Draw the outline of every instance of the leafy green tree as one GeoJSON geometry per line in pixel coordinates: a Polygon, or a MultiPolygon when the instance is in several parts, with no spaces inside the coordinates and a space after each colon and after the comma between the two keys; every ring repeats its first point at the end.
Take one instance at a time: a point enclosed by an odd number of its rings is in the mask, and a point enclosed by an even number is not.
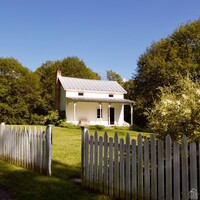
{"type": "Polygon", "coordinates": [[[107,73],[107,80],[112,81],[116,81],[121,85],[123,85],[123,80],[120,75],[115,72],[111,70],[108,70],[107,73]]]}
{"type": "Polygon", "coordinates": [[[133,100],[134,96],[134,85],[135,87],[134,81],[135,80],[131,79],[127,81],[126,80],[123,84],[123,88],[127,91],[127,95],[126,93],[125,97],[127,99],[133,100]]]}
{"type": "Polygon", "coordinates": [[[137,73],[134,79],[135,81],[134,98],[136,102],[135,112],[137,116],[139,122],[145,122],[144,114],[143,114],[146,108],[152,108],[154,100],[158,98],[160,91],[158,88],[161,87],[173,85],[179,80],[180,76],[186,77],[189,72],[192,80],[196,80],[200,78],[200,18],[199,20],[189,23],[182,25],[175,30],[174,33],[166,38],[152,44],[140,57],[138,63],[137,73]]]}
{"type": "Polygon", "coordinates": [[[200,136],[200,81],[193,82],[188,76],[187,78],[183,78],[179,79],[175,85],[166,87],[160,87],[160,93],[161,91],[160,99],[154,102],[154,108],[150,109],[146,112],[149,122],[149,127],[155,132],[156,132],[159,137],[163,139],[168,134],[170,134],[172,138],[178,140],[185,134],[189,139],[191,141],[198,139],[200,136]]]}
{"type": "Polygon", "coordinates": [[[93,79],[101,79],[101,78],[98,74],[94,72],[89,68],[87,67],[83,61],[76,57],[70,57],[66,58],[61,61],[60,62],[60,70],[62,71],[62,75],[65,76],[80,78],[93,79]]]}
{"type": "Polygon", "coordinates": [[[15,82],[15,80],[20,78],[21,77],[25,75],[29,72],[29,70],[21,65],[16,59],[12,58],[0,58],[0,102],[2,103],[6,103],[6,96],[10,95],[9,94],[9,91],[13,82],[15,82]]]}
{"type": "Polygon", "coordinates": [[[21,65],[18,61],[13,58],[1,58],[0,61],[0,103],[0,120],[10,124],[32,124],[40,121],[42,117],[40,116],[44,114],[44,106],[41,93],[41,88],[38,76],[30,71],[26,68],[21,65]]]}
{"type": "Polygon", "coordinates": [[[62,72],[62,76],[75,77],[79,78],[94,79],[100,79],[100,76],[87,67],[83,61],[76,57],[69,57],[59,61],[48,61],[38,68],[35,73],[39,75],[41,84],[42,85],[43,95],[43,99],[45,103],[46,110],[47,114],[49,110],[53,110],[54,109],[55,97],[55,80],[56,72],[59,68],[62,72]]]}

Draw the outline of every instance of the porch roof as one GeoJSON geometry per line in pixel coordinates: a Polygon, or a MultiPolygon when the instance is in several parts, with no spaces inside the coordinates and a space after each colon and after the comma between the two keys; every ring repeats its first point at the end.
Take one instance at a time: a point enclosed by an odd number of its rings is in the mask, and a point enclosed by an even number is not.
{"type": "Polygon", "coordinates": [[[109,98],[100,98],[84,97],[68,97],[66,98],[72,101],[79,102],[92,102],[107,103],[119,103],[128,104],[130,105],[135,103],[136,102],[127,99],[123,99],[109,98]]]}

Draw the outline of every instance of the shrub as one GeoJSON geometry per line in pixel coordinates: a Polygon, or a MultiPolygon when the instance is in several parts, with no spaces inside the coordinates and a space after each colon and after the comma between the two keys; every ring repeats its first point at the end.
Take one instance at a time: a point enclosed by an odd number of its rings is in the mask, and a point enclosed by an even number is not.
{"type": "Polygon", "coordinates": [[[150,131],[144,128],[142,128],[134,124],[130,126],[129,129],[130,130],[140,132],[148,132],[150,131]]]}
{"type": "Polygon", "coordinates": [[[59,114],[57,110],[56,111],[54,110],[50,111],[49,111],[47,116],[45,118],[45,125],[50,124],[54,125],[58,125],[60,123],[59,114]]]}
{"type": "Polygon", "coordinates": [[[45,120],[44,116],[40,116],[36,114],[32,114],[30,118],[29,124],[34,125],[44,125],[45,124],[45,120]]]}
{"type": "Polygon", "coordinates": [[[173,139],[179,140],[184,133],[191,142],[199,138],[200,134],[200,82],[193,82],[189,77],[185,78],[182,78],[178,81],[176,85],[169,87],[164,87],[160,88],[161,93],[160,100],[154,103],[154,108],[150,110],[147,110],[146,114],[148,118],[149,122],[149,126],[153,131],[157,133],[158,137],[163,138],[169,133],[173,139]]]}
{"type": "Polygon", "coordinates": [[[81,126],[70,123],[67,123],[67,122],[63,120],[62,122],[61,120],[61,124],[60,122],[59,127],[62,127],[72,129],[79,129],[80,127],[81,126]]]}
{"type": "Polygon", "coordinates": [[[91,130],[105,130],[105,126],[101,125],[90,125],[89,128],[91,130]]]}

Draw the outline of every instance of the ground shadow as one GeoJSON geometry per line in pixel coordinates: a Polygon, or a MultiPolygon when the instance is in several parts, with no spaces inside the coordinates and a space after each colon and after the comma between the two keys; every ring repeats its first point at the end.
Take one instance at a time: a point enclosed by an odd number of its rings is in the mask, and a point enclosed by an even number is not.
{"type": "Polygon", "coordinates": [[[33,200],[37,199],[38,200],[66,200],[70,199],[77,200],[91,199],[95,200],[100,199],[109,199],[101,195],[84,190],[81,188],[81,184],[73,181],[74,177],[80,179],[81,170],[80,172],[80,166],[74,167],[61,163],[57,161],[52,161],[52,176],[50,177],[43,176],[31,171],[18,168],[14,170],[6,170],[5,167],[12,167],[8,164],[5,164],[4,169],[0,169],[0,186],[9,191],[13,199],[33,200]]]}

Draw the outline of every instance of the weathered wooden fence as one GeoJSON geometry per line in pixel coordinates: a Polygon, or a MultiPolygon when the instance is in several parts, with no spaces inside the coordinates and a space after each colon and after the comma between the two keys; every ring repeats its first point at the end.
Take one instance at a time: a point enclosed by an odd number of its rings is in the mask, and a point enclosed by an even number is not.
{"type": "Polygon", "coordinates": [[[114,138],[109,138],[106,132],[103,137],[98,137],[97,131],[94,135],[89,135],[87,130],[83,128],[82,133],[82,186],[97,191],[107,194],[118,199],[172,199],[177,200],[181,199],[185,200],[190,198],[193,199],[198,199],[198,193],[200,190],[200,157],[200,142],[188,144],[187,139],[184,135],[182,139],[181,143],[176,142],[172,142],[170,136],[167,136],[165,141],[156,140],[153,134],[150,139],[143,139],[142,135],[138,135],[138,140],[130,140],[130,135],[126,134],[126,139],[118,139],[118,135],[115,134],[114,138]]]}
{"type": "Polygon", "coordinates": [[[51,176],[51,170],[52,148],[52,126],[48,125],[45,131],[42,130],[42,128],[38,129],[35,127],[34,129],[23,127],[6,126],[2,124],[0,127],[0,159],[15,165],[20,166],[24,168],[30,169],[46,175],[51,176]]]}

